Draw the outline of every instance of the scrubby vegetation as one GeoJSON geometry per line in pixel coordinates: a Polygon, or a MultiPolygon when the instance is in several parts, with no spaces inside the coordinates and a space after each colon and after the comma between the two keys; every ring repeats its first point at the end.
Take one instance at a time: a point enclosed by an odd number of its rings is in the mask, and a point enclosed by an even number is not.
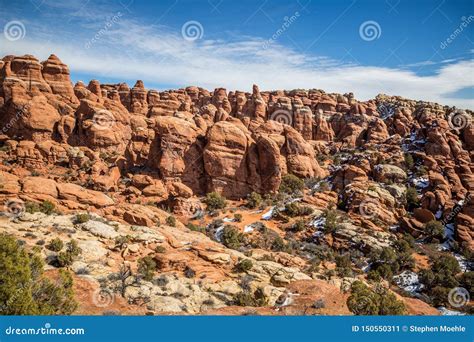
{"type": "Polygon", "coordinates": [[[242,259],[235,267],[235,271],[238,272],[246,272],[252,269],[253,265],[252,261],[249,259],[242,259]]]}
{"type": "Polygon", "coordinates": [[[443,240],[444,240],[445,232],[444,226],[441,222],[434,220],[431,221],[426,223],[424,227],[424,231],[427,237],[428,241],[433,242],[439,242],[443,240]]]}
{"type": "Polygon", "coordinates": [[[71,265],[82,252],[81,248],[78,245],[77,241],[76,240],[72,240],[66,244],[66,249],[64,252],[60,252],[57,256],[57,262],[60,267],[66,267],[71,265]]]}
{"type": "Polygon", "coordinates": [[[268,299],[265,295],[263,289],[259,288],[254,291],[254,293],[248,292],[241,292],[235,295],[232,302],[233,305],[244,306],[248,306],[259,307],[264,306],[268,304],[268,299]]]}
{"type": "Polygon", "coordinates": [[[419,199],[418,194],[415,187],[407,187],[405,195],[405,197],[407,208],[410,211],[419,206],[419,199]]]}
{"type": "Polygon", "coordinates": [[[263,200],[261,195],[259,193],[253,192],[247,196],[247,207],[252,209],[255,208],[259,207],[262,203],[263,200]]]}
{"type": "Polygon", "coordinates": [[[145,256],[145,257],[139,259],[138,262],[138,272],[145,280],[150,281],[153,279],[154,274],[156,270],[157,265],[153,257],[149,256],[145,256]]]}
{"type": "Polygon", "coordinates": [[[347,300],[347,305],[350,311],[357,315],[403,315],[405,312],[405,307],[402,301],[397,300],[395,295],[384,288],[379,286],[374,289],[371,289],[361,281],[355,281],[351,286],[351,294],[347,300]]]}
{"type": "Polygon", "coordinates": [[[472,282],[474,272],[467,272],[459,276],[458,275],[461,271],[458,261],[453,257],[447,254],[431,257],[431,264],[429,269],[421,270],[419,274],[420,280],[425,286],[424,291],[430,298],[434,306],[450,306],[448,292],[454,288],[460,286],[464,286],[470,293],[472,296],[473,292],[472,282]]]}
{"type": "Polygon", "coordinates": [[[244,235],[235,227],[231,225],[227,225],[223,228],[222,235],[222,242],[226,247],[234,249],[238,249],[243,245],[245,238],[244,240],[244,235]]]}
{"type": "Polygon", "coordinates": [[[52,251],[57,252],[61,251],[64,246],[64,245],[63,241],[59,238],[55,238],[50,241],[50,243],[45,247],[48,249],[52,251]]]}
{"type": "Polygon", "coordinates": [[[226,207],[227,203],[226,199],[220,194],[216,192],[212,192],[207,194],[204,200],[204,202],[207,206],[208,211],[209,210],[215,210],[222,209],[226,207]]]}
{"type": "Polygon", "coordinates": [[[50,215],[54,213],[55,213],[55,207],[54,203],[51,202],[47,200],[39,204],[35,202],[27,202],[25,205],[25,211],[31,214],[38,212],[45,213],[43,214],[50,215]]]}
{"type": "Polygon", "coordinates": [[[369,279],[376,280],[382,278],[390,281],[396,274],[403,270],[412,269],[414,266],[414,260],[410,254],[410,250],[404,242],[399,242],[398,245],[401,249],[397,251],[392,248],[388,247],[383,248],[382,250],[373,252],[370,257],[371,269],[368,274],[369,279]]]}
{"type": "Polygon", "coordinates": [[[74,219],[74,223],[79,224],[88,222],[91,218],[91,216],[89,214],[85,213],[80,213],[82,214],[77,214],[74,219]]]}
{"type": "Polygon", "coordinates": [[[64,270],[59,270],[57,277],[54,281],[46,277],[43,270],[43,263],[39,256],[33,253],[29,253],[14,237],[4,234],[0,234],[0,315],[68,315],[74,312],[77,307],[72,287],[73,281],[71,274],[64,270]]]}
{"type": "Polygon", "coordinates": [[[304,180],[301,179],[296,176],[291,174],[288,174],[282,177],[282,181],[280,185],[279,191],[287,194],[294,195],[298,194],[303,191],[304,187],[304,180]]]}

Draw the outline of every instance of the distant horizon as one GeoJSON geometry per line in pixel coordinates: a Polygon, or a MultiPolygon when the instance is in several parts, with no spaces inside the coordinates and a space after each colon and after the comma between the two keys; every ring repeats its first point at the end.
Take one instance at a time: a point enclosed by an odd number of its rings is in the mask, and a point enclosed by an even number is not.
{"type": "Polygon", "coordinates": [[[97,79],[103,84],[124,82],[130,85],[140,78],[151,89],[163,90],[178,89],[193,85],[211,90],[219,87],[244,90],[257,83],[262,89],[321,89],[329,93],[354,93],[355,98],[365,101],[381,93],[464,108],[474,109],[474,20],[472,3],[468,0],[435,3],[428,1],[347,1],[335,2],[300,0],[278,3],[247,1],[209,1],[169,0],[153,3],[137,0],[115,2],[105,0],[92,3],[69,0],[59,3],[50,0],[27,2],[0,0],[0,25],[5,30],[0,37],[0,53],[20,55],[28,53],[44,60],[52,52],[70,67],[72,81],[97,79]]]}

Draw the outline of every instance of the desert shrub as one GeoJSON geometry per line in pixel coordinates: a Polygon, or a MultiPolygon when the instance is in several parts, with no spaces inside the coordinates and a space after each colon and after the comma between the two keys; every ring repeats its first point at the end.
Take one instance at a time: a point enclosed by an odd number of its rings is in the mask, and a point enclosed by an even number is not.
{"type": "Polygon", "coordinates": [[[418,194],[415,187],[407,187],[406,191],[405,196],[407,207],[410,210],[419,206],[419,201],[418,194]]]}
{"type": "Polygon", "coordinates": [[[383,250],[373,252],[370,257],[371,267],[373,272],[372,279],[376,279],[377,275],[387,280],[391,280],[393,276],[399,272],[404,269],[412,269],[414,266],[414,260],[411,255],[409,251],[403,252],[398,252],[394,249],[389,247],[385,247],[381,249],[383,250]]]}
{"type": "Polygon", "coordinates": [[[115,247],[119,249],[123,249],[127,243],[129,243],[131,240],[132,239],[130,235],[120,235],[116,237],[115,238],[114,243],[115,241],[115,247]]]}
{"type": "Polygon", "coordinates": [[[327,233],[331,233],[335,231],[337,227],[337,218],[338,220],[337,211],[334,209],[326,209],[324,213],[325,220],[324,231],[327,233]]]}
{"type": "Polygon", "coordinates": [[[259,288],[255,290],[253,294],[249,292],[241,292],[234,295],[232,302],[233,305],[259,307],[264,306],[268,304],[268,299],[265,295],[263,289],[259,288]]]}
{"type": "Polygon", "coordinates": [[[403,315],[405,312],[405,307],[402,301],[397,300],[395,295],[380,287],[373,290],[360,281],[354,281],[351,286],[351,294],[347,300],[347,305],[350,311],[357,315],[403,315]]]}
{"type": "Polygon", "coordinates": [[[394,249],[398,251],[399,252],[406,253],[411,251],[412,247],[411,247],[409,242],[404,239],[399,239],[395,241],[393,245],[394,249]]]}
{"type": "Polygon", "coordinates": [[[206,229],[205,227],[201,226],[199,226],[190,222],[190,223],[187,224],[187,226],[191,231],[195,231],[203,233],[205,233],[206,229]]]}
{"type": "Polygon", "coordinates": [[[152,280],[156,269],[157,265],[154,259],[150,256],[146,256],[144,257],[139,259],[138,262],[138,267],[137,271],[145,280],[150,281],[152,280]]]}
{"type": "Polygon", "coordinates": [[[252,261],[249,259],[242,259],[235,267],[235,271],[240,272],[246,272],[252,269],[253,265],[252,261]]]}
{"type": "Polygon", "coordinates": [[[80,213],[82,214],[77,214],[74,219],[74,223],[79,224],[88,222],[91,218],[91,216],[89,214],[85,213],[80,213]]]}
{"type": "Polygon", "coordinates": [[[421,167],[417,167],[415,171],[415,175],[418,177],[420,177],[424,176],[428,174],[428,169],[424,166],[419,166],[421,167]]]}
{"type": "Polygon", "coordinates": [[[282,181],[280,185],[279,191],[285,193],[294,195],[300,193],[304,188],[304,181],[296,176],[291,174],[288,174],[282,177],[282,181]]]}
{"type": "Polygon", "coordinates": [[[346,254],[344,255],[338,255],[335,257],[336,267],[336,273],[341,277],[347,277],[352,276],[351,261],[350,256],[346,254]]]}
{"type": "Polygon", "coordinates": [[[335,262],[337,267],[348,268],[352,267],[351,266],[351,260],[349,256],[350,255],[345,254],[343,255],[337,255],[335,258],[335,262]]]}
{"type": "Polygon", "coordinates": [[[235,214],[234,215],[234,221],[239,222],[243,221],[242,220],[242,214],[237,213],[235,214]]]}
{"type": "Polygon", "coordinates": [[[66,267],[72,265],[72,264],[82,252],[81,248],[78,245],[76,240],[72,240],[66,244],[66,249],[64,252],[60,252],[57,256],[57,262],[60,268],[61,267],[66,267]]]}
{"type": "Polygon", "coordinates": [[[172,227],[175,227],[176,225],[176,218],[173,216],[171,215],[166,218],[166,224],[172,227]]]}
{"type": "Polygon", "coordinates": [[[285,206],[285,212],[288,216],[292,217],[299,216],[303,216],[310,215],[313,211],[312,207],[304,206],[295,202],[290,202],[292,203],[287,203],[285,206]]]}
{"type": "Polygon", "coordinates": [[[279,252],[282,251],[286,251],[286,246],[284,241],[280,236],[276,236],[271,246],[271,250],[279,252]]]}
{"type": "Polygon", "coordinates": [[[306,226],[306,224],[304,220],[300,219],[295,222],[292,227],[293,230],[298,232],[303,231],[305,230],[306,226]]]}
{"type": "Polygon", "coordinates": [[[184,271],[184,274],[186,278],[194,278],[196,274],[196,273],[193,269],[188,266],[187,265],[184,271]]]}
{"type": "Polygon", "coordinates": [[[430,269],[424,269],[419,272],[419,281],[425,285],[425,292],[436,306],[441,305],[449,305],[448,297],[447,295],[452,288],[459,286],[459,282],[456,276],[461,270],[458,261],[453,256],[445,254],[431,258],[431,265],[430,269]]]}
{"type": "Polygon", "coordinates": [[[241,247],[244,243],[244,235],[234,226],[230,225],[226,225],[223,229],[222,234],[222,243],[227,247],[233,249],[237,249],[241,247]]]}
{"type": "Polygon", "coordinates": [[[207,194],[205,200],[204,198],[204,203],[206,203],[208,211],[209,210],[214,210],[221,209],[225,208],[227,203],[225,197],[224,197],[220,194],[217,192],[212,192],[207,194]]]}
{"type": "Polygon", "coordinates": [[[35,213],[36,212],[41,212],[47,215],[52,215],[55,211],[55,204],[47,200],[39,204],[35,202],[26,202],[25,205],[25,211],[31,214],[35,213]]]}
{"type": "Polygon", "coordinates": [[[471,299],[474,295],[474,272],[470,271],[469,271],[462,274],[459,279],[459,286],[460,286],[468,290],[471,296],[471,299]]]}
{"type": "Polygon", "coordinates": [[[414,165],[414,161],[413,156],[409,153],[405,153],[404,156],[404,160],[406,168],[406,169],[410,170],[412,169],[414,165]]]}
{"type": "Polygon", "coordinates": [[[314,309],[321,309],[326,307],[326,305],[324,299],[321,299],[323,298],[317,300],[310,306],[314,309]]]}
{"type": "Polygon", "coordinates": [[[73,281],[72,277],[69,272],[62,270],[59,271],[57,278],[54,282],[43,276],[43,263],[38,255],[29,253],[21,246],[13,236],[0,233],[0,315],[69,315],[77,308],[77,304],[74,299],[74,294],[72,289],[73,281]]]}
{"type": "Polygon", "coordinates": [[[441,222],[434,220],[427,222],[424,227],[424,233],[426,234],[429,241],[433,241],[435,239],[439,241],[440,241],[444,240],[445,234],[445,230],[443,225],[441,222]]]}
{"type": "Polygon", "coordinates": [[[159,245],[157,246],[156,246],[154,250],[155,250],[156,253],[164,253],[166,252],[166,248],[163,246],[159,245]]]}
{"type": "Polygon", "coordinates": [[[247,197],[247,207],[252,209],[260,206],[262,202],[262,198],[260,194],[255,192],[251,192],[247,197]]]}
{"type": "Polygon", "coordinates": [[[52,251],[57,252],[61,251],[64,246],[64,245],[63,241],[59,238],[55,238],[50,241],[50,243],[45,247],[48,249],[52,251]]]}

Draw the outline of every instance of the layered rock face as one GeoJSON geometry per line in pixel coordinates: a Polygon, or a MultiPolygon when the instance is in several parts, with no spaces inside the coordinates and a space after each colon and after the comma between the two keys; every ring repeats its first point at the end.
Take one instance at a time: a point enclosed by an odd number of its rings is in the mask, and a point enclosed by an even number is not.
{"type": "MultiPolygon", "coordinates": [[[[132,202],[143,197],[169,206],[178,213],[196,209],[196,197],[215,190],[230,199],[243,199],[251,192],[272,193],[277,191],[284,175],[291,174],[308,179],[325,179],[349,212],[354,212],[367,195],[381,203],[383,222],[401,225],[407,232],[417,232],[421,224],[417,217],[408,215],[400,203],[404,201],[407,185],[416,189],[420,207],[432,213],[439,220],[447,218],[460,203],[464,203],[451,219],[457,227],[454,238],[473,247],[472,204],[469,200],[474,192],[473,159],[474,136],[472,123],[457,127],[451,117],[456,109],[437,104],[381,95],[370,101],[357,101],[352,94],[328,94],[321,90],[262,91],[256,86],[248,93],[219,88],[211,92],[193,85],[184,89],[164,91],[147,90],[141,80],[131,88],[126,84],[102,84],[94,79],[86,86],[82,81],[72,86],[68,67],[54,54],[41,64],[34,56],[5,56],[0,63],[0,103],[1,143],[8,152],[6,157],[17,165],[48,177],[47,167],[68,167],[75,172],[71,180],[90,190],[108,191],[119,200],[132,202]],[[408,170],[403,159],[408,153],[414,160],[408,170]],[[147,180],[133,183],[140,176],[147,180]]],[[[473,112],[467,111],[463,115],[471,120],[473,112]]]]}

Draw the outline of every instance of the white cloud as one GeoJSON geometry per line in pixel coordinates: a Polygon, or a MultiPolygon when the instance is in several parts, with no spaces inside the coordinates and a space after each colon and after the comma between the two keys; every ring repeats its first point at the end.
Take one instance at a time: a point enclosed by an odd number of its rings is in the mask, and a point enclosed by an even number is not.
{"type": "Polygon", "coordinates": [[[474,99],[448,98],[452,94],[464,88],[474,86],[474,62],[470,60],[448,61],[451,63],[439,63],[436,75],[420,76],[408,69],[355,65],[340,62],[324,56],[312,56],[275,43],[264,49],[265,39],[257,37],[231,38],[227,41],[203,39],[193,42],[184,41],[180,33],[161,26],[145,26],[127,19],[126,15],[100,35],[99,39],[87,50],[84,45],[104,26],[104,20],[98,20],[92,15],[86,14],[95,20],[84,22],[83,26],[78,28],[73,42],[53,35],[46,37],[43,29],[41,35],[28,34],[25,39],[12,42],[0,37],[0,54],[32,54],[43,60],[53,52],[68,65],[72,71],[96,75],[96,78],[107,77],[117,79],[143,79],[145,83],[173,85],[178,88],[190,85],[197,85],[210,89],[222,87],[249,91],[254,83],[264,90],[306,88],[319,88],[331,92],[353,92],[358,99],[366,100],[382,93],[429,101],[466,108],[474,108],[474,99]]]}

